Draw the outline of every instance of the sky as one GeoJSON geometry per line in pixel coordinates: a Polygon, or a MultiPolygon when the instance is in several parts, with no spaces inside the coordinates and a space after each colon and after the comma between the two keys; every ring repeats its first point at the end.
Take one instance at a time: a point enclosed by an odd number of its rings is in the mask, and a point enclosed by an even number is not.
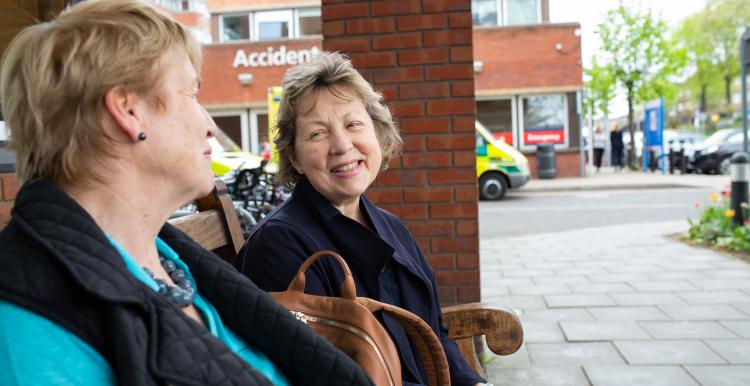
{"type": "MultiPolygon", "coordinates": [[[[617,8],[620,0],[549,0],[550,6],[550,21],[554,23],[571,22],[581,23],[582,57],[584,66],[589,67],[592,57],[598,53],[600,48],[599,37],[595,32],[599,23],[603,22],[608,10],[617,8]]],[[[640,2],[643,8],[650,8],[656,15],[660,15],[670,28],[674,27],[683,19],[691,14],[701,11],[706,4],[706,0],[651,0],[640,2]]],[[[627,104],[623,93],[619,93],[612,105],[612,116],[616,117],[627,114],[627,104]]],[[[632,1],[625,1],[626,5],[639,3],[632,1]]]]}

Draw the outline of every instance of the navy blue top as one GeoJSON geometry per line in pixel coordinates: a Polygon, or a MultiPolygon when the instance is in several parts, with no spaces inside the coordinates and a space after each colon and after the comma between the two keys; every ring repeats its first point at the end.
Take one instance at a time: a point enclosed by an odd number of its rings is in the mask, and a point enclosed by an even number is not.
{"type": "MultiPolygon", "coordinates": [[[[313,188],[307,180],[298,183],[291,197],[259,223],[253,230],[247,242],[235,260],[234,265],[262,289],[274,292],[285,291],[302,263],[313,253],[326,249],[335,251],[345,259],[351,270],[357,287],[357,294],[402,307],[419,316],[429,324],[441,340],[448,360],[452,384],[458,386],[473,385],[484,380],[471,369],[462,357],[456,344],[447,335],[447,329],[442,320],[434,273],[411,234],[398,218],[373,204],[363,195],[360,201],[360,207],[372,226],[372,230],[345,216],[313,188]],[[395,292],[401,295],[394,299],[395,292]]],[[[405,384],[426,384],[426,377],[416,354],[412,349],[407,336],[400,324],[386,315],[377,315],[392,338],[399,352],[405,384]]],[[[344,274],[335,259],[325,256],[307,270],[305,293],[329,296],[339,296],[344,274]]]]}

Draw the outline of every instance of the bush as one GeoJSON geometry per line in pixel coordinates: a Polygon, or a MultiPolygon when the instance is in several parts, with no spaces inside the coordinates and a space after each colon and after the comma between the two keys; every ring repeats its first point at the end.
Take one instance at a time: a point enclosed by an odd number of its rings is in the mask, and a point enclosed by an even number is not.
{"type": "MultiPolygon", "coordinates": [[[[729,206],[730,204],[728,200],[722,200],[718,194],[715,193],[710,196],[710,202],[706,207],[699,219],[695,221],[688,219],[690,227],[687,233],[682,238],[695,243],[701,243],[736,252],[741,252],[750,253],[750,221],[746,221],[742,226],[734,226],[732,219],[735,213],[729,206]]],[[[744,218],[748,219],[748,211],[747,204],[743,204],[744,218]]]]}

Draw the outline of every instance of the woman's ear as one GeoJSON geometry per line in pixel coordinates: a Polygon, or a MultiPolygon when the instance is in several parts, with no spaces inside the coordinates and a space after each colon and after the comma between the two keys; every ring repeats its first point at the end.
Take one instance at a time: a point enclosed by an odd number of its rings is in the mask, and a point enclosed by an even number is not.
{"type": "Polygon", "coordinates": [[[144,132],[143,117],[143,100],[136,93],[127,91],[123,86],[115,86],[106,92],[104,96],[104,106],[108,114],[112,119],[118,129],[134,142],[138,142],[140,133],[144,132]]]}

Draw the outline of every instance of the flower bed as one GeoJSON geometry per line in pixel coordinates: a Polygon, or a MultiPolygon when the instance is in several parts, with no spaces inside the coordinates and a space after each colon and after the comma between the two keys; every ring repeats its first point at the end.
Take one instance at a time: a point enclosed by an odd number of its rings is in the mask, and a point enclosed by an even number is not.
{"type": "MultiPolygon", "coordinates": [[[[739,226],[734,225],[732,219],[736,212],[730,208],[729,191],[725,190],[722,195],[714,193],[710,196],[709,201],[698,220],[687,219],[691,227],[681,238],[692,243],[704,244],[733,252],[739,252],[745,254],[750,254],[750,220],[739,226]]],[[[748,218],[749,211],[747,203],[743,203],[741,208],[745,213],[744,218],[748,218]]],[[[694,207],[700,208],[700,204],[695,202],[694,207]]]]}

